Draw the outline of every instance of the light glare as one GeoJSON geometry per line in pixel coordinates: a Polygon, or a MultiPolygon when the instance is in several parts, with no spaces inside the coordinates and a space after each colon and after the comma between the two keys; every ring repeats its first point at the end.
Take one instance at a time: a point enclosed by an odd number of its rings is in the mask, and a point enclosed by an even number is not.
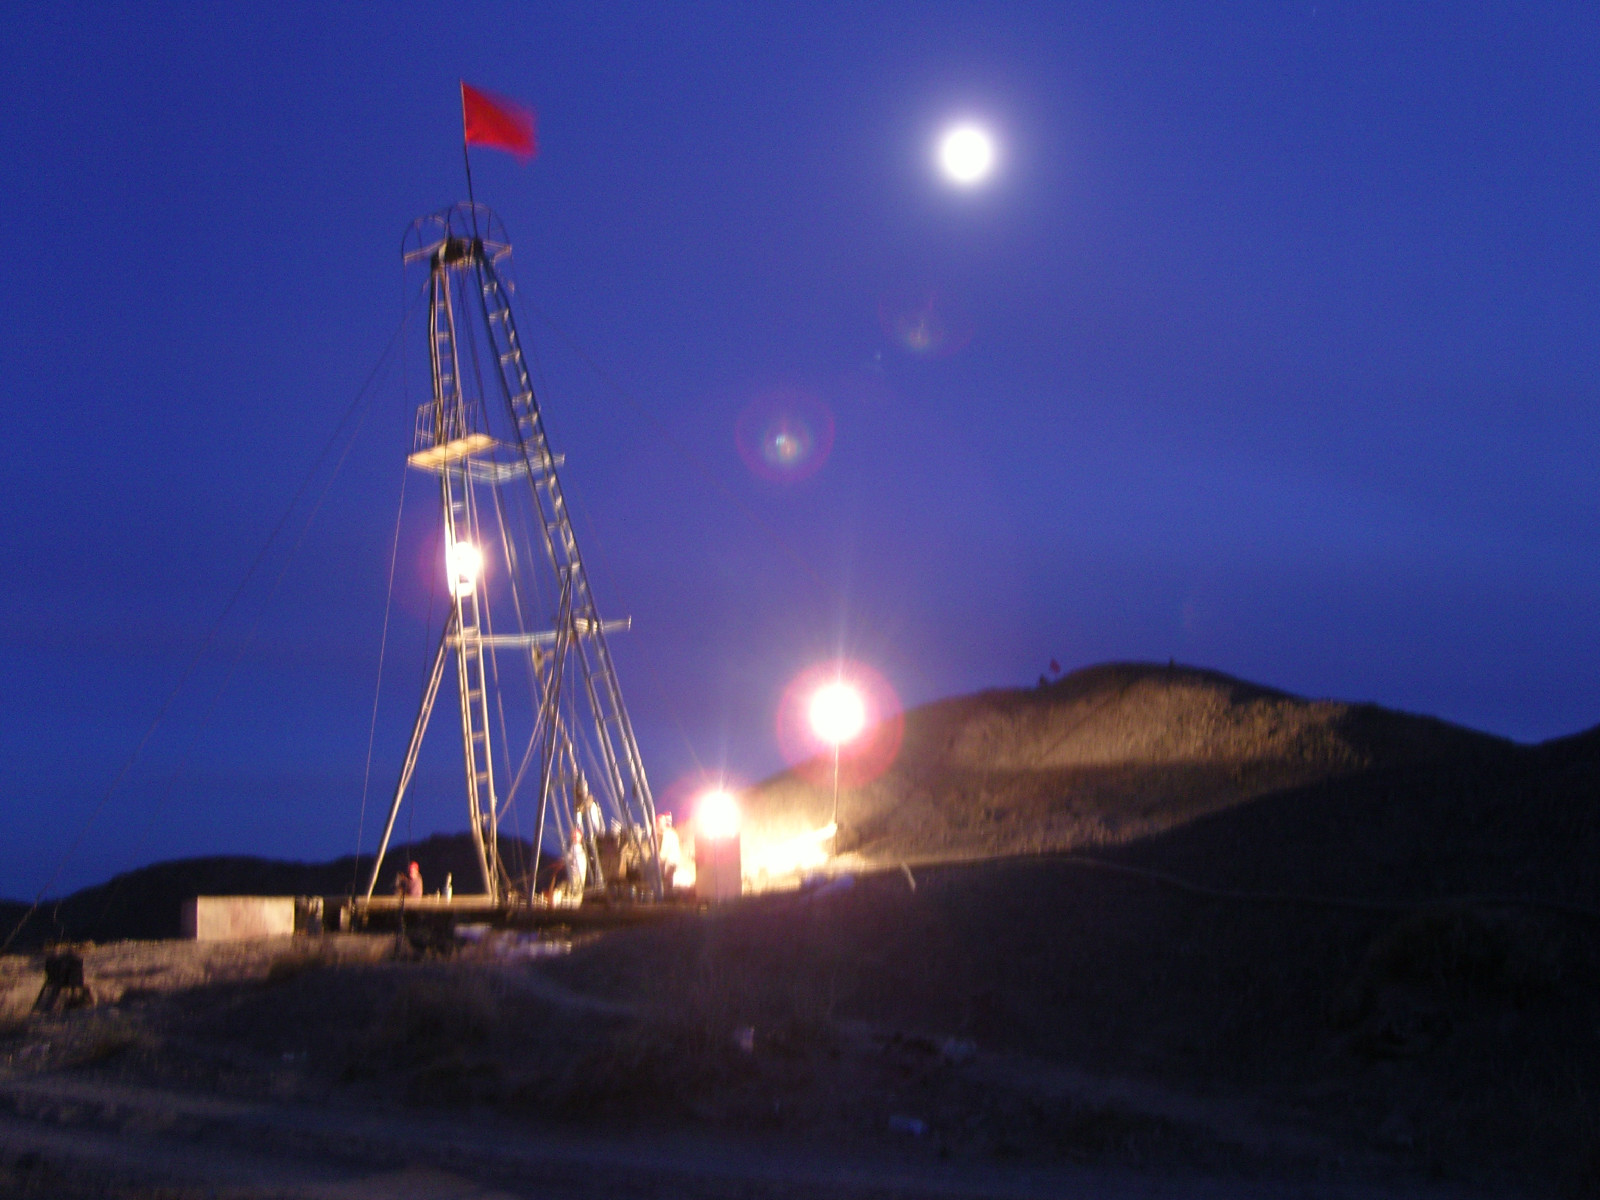
{"type": "Polygon", "coordinates": [[[454,595],[461,597],[473,594],[483,566],[482,552],[470,542],[456,542],[449,546],[446,556],[447,570],[454,595]]]}
{"type": "Polygon", "coordinates": [[[727,840],[738,835],[740,827],[740,813],[738,804],[732,794],[725,790],[719,789],[708,792],[701,796],[696,806],[696,825],[697,835],[708,840],[727,840]]]}
{"type": "Polygon", "coordinates": [[[866,722],[865,701],[858,690],[842,682],[835,682],[823,686],[814,694],[809,707],[809,718],[814,732],[824,741],[835,746],[851,741],[862,731],[866,722]]]}

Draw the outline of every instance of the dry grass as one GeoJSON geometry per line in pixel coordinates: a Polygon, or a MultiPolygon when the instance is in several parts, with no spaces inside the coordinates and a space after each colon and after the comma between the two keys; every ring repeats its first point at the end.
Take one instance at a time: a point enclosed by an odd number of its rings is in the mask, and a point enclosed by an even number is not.
{"type": "Polygon", "coordinates": [[[100,1066],[123,1055],[143,1042],[141,1031],[131,1023],[121,1019],[95,1023],[79,1037],[74,1039],[64,1053],[54,1059],[54,1065],[62,1069],[74,1070],[100,1066]]]}
{"type": "Polygon", "coordinates": [[[30,1011],[44,981],[42,962],[33,955],[0,955],[0,1021],[9,1021],[30,1011]]]}
{"type": "Polygon", "coordinates": [[[1363,978],[1371,986],[1394,984],[1424,988],[1446,1000],[1462,1002],[1484,995],[1522,1004],[1559,986],[1562,977],[1563,939],[1554,927],[1522,912],[1499,911],[1464,905],[1428,906],[1405,917],[1373,942],[1364,965],[1363,978]]]}
{"type": "Polygon", "coordinates": [[[139,1036],[131,1030],[109,1030],[101,1033],[82,1045],[74,1049],[73,1053],[59,1060],[58,1066],[68,1069],[86,1068],[102,1064],[125,1053],[139,1043],[139,1036]]]}
{"type": "Polygon", "coordinates": [[[30,1023],[32,1007],[43,981],[42,969],[36,979],[15,976],[10,979],[0,976],[0,1040],[15,1038],[25,1033],[30,1023]]]}
{"type": "Polygon", "coordinates": [[[419,1103],[461,1103],[502,1098],[507,1080],[508,1034],[512,1032],[505,1009],[504,992],[487,972],[475,970],[432,970],[425,974],[385,975],[392,989],[379,1008],[371,1028],[353,1039],[343,1075],[349,1080],[399,1079],[406,1099],[419,1103]]]}
{"type": "Polygon", "coordinates": [[[281,984],[298,977],[309,971],[323,969],[338,962],[338,956],[330,952],[326,945],[319,940],[299,944],[272,959],[267,968],[264,981],[269,986],[281,984]]]}

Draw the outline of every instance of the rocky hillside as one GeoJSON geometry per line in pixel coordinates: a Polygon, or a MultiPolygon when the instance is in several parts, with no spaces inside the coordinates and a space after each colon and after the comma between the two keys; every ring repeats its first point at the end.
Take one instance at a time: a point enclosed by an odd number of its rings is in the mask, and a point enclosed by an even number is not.
{"type": "MultiPolygon", "coordinates": [[[[1510,743],[1440,721],[1362,704],[1307,700],[1210,671],[1178,666],[1111,664],[1082,670],[1039,688],[995,690],[919,706],[845,759],[837,851],[865,864],[1015,853],[1126,842],[1272,792],[1377,768],[1512,748],[1510,743]],[[859,779],[866,761],[885,756],[882,741],[898,736],[901,742],[889,768],[872,780],[859,779]]],[[[748,874],[776,879],[792,869],[813,831],[829,822],[832,779],[826,764],[810,763],[761,784],[745,798],[745,853],[748,874]]]]}

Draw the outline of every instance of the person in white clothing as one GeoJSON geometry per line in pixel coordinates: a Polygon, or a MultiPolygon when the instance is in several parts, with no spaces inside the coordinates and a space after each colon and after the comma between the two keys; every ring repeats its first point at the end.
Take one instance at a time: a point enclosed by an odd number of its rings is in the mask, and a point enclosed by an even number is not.
{"type": "Polygon", "coordinates": [[[605,833],[605,825],[599,805],[587,787],[586,782],[580,774],[575,789],[575,809],[579,824],[585,829],[585,836],[589,839],[597,839],[605,833]]]}
{"type": "Polygon", "coordinates": [[[558,889],[574,904],[581,903],[588,873],[588,860],[581,828],[574,823],[562,861],[553,875],[547,897],[548,903],[553,907],[558,889]]]}
{"type": "Polygon", "coordinates": [[[588,870],[588,859],[581,831],[575,828],[572,833],[565,859],[568,878],[567,882],[569,890],[580,897],[586,885],[588,870]]]}

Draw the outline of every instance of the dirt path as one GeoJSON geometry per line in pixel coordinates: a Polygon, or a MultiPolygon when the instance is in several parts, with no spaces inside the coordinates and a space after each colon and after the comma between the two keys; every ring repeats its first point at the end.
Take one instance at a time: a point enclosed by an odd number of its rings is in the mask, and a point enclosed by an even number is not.
{"type": "Polygon", "coordinates": [[[1202,1098],[1146,1082],[1097,1076],[1088,1072],[1011,1055],[978,1054],[967,1072],[969,1079],[1047,1100],[1065,1100],[1090,1108],[1102,1107],[1169,1121],[1181,1126],[1202,1130],[1222,1142],[1235,1145],[1262,1156],[1298,1157],[1328,1161],[1350,1154],[1328,1138],[1306,1133],[1278,1122],[1266,1123],[1254,1109],[1212,1097],[1202,1098]]]}
{"type": "Polygon", "coordinates": [[[948,1200],[1042,1200],[1046,1197],[1094,1197],[1098,1200],[1233,1200],[1403,1197],[1407,1200],[1465,1200],[1466,1192],[1421,1187],[1395,1188],[1152,1176],[1092,1169],[1013,1170],[940,1164],[929,1156],[865,1159],[696,1137],[604,1139],[529,1130],[486,1119],[438,1121],[407,1113],[231,1100],[171,1091],[115,1086],[62,1075],[0,1080],[0,1195],[166,1197],[226,1196],[238,1200],[286,1197],[308,1200],[404,1199],[473,1200],[558,1196],[566,1200],[755,1197],[836,1200],[944,1198],[948,1200]]]}

